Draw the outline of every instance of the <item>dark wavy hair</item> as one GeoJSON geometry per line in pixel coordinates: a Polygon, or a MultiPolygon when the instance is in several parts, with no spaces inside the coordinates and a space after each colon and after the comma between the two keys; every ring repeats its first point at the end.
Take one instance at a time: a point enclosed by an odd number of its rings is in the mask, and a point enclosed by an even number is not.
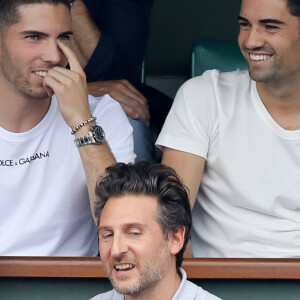
{"type": "Polygon", "coordinates": [[[287,0],[287,5],[289,10],[292,15],[300,18],[300,0],[287,0]]]}
{"type": "Polygon", "coordinates": [[[161,225],[164,235],[167,237],[170,232],[176,232],[179,226],[185,226],[185,231],[184,244],[182,249],[176,256],[176,267],[178,272],[183,260],[183,254],[190,237],[190,231],[192,223],[191,209],[188,194],[186,188],[181,181],[173,169],[163,165],[141,161],[134,164],[129,164],[119,163],[114,166],[106,168],[106,172],[98,182],[96,188],[97,201],[95,203],[94,213],[99,227],[101,214],[105,205],[110,198],[125,195],[146,195],[155,197],[158,202],[158,209],[157,220],[161,225]]]}
{"type": "Polygon", "coordinates": [[[0,31],[2,32],[6,31],[9,27],[19,22],[20,20],[20,15],[18,9],[21,5],[38,4],[49,4],[56,5],[61,4],[65,5],[69,8],[71,7],[74,1],[75,0],[0,0],[0,31]]]}

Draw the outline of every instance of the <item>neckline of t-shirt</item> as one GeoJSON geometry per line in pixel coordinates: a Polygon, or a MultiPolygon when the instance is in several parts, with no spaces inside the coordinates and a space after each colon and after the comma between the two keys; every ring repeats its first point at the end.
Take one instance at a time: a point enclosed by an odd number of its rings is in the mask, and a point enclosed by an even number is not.
{"type": "Polygon", "coordinates": [[[41,134],[45,132],[52,122],[56,113],[58,106],[57,101],[55,96],[53,96],[51,100],[50,106],[48,111],[43,119],[33,128],[25,132],[17,133],[8,131],[1,127],[0,128],[0,136],[5,139],[14,142],[23,142],[32,139],[41,134]]]}
{"type": "Polygon", "coordinates": [[[278,136],[283,139],[290,140],[299,140],[300,138],[300,129],[294,130],[287,130],[281,127],[272,117],[269,113],[262,101],[258,93],[255,81],[251,80],[250,86],[251,92],[251,98],[255,108],[261,118],[266,125],[278,136]]]}

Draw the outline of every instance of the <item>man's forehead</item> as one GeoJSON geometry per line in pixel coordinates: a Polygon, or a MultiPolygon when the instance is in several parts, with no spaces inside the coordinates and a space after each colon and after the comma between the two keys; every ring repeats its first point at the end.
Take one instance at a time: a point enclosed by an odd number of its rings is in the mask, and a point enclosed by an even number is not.
{"type": "Polygon", "coordinates": [[[67,6],[60,4],[55,5],[46,3],[40,3],[36,4],[23,4],[18,7],[19,21],[15,26],[21,25],[25,30],[36,30],[43,31],[43,27],[47,31],[48,29],[62,31],[66,31],[71,30],[71,17],[70,12],[67,6]]]}
{"type": "Polygon", "coordinates": [[[35,16],[39,17],[39,21],[43,23],[43,19],[40,18],[42,17],[47,18],[47,16],[51,17],[52,12],[59,13],[59,15],[69,19],[71,18],[70,9],[69,11],[68,7],[63,4],[38,3],[34,3],[32,4],[23,4],[19,6],[18,6],[17,10],[19,14],[19,16],[23,19],[27,17],[28,16],[35,16]]]}
{"type": "Polygon", "coordinates": [[[251,8],[256,9],[256,13],[257,15],[262,11],[267,11],[268,6],[271,10],[273,14],[275,12],[280,13],[285,12],[290,13],[287,0],[242,0],[241,3],[241,9],[246,8],[251,8]]]}
{"type": "MultiPolygon", "coordinates": [[[[265,0],[267,1],[262,0],[260,1],[258,1],[257,4],[267,2],[271,3],[275,3],[277,2],[282,4],[286,7],[288,7],[288,0],[265,0]]],[[[241,0],[241,2],[240,0],[241,4],[243,4],[247,2],[255,3],[255,0],[241,0]]]]}
{"type": "Polygon", "coordinates": [[[158,209],[158,203],[156,197],[151,196],[139,195],[123,195],[125,196],[114,197],[110,198],[105,205],[102,212],[100,219],[100,226],[110,224],[108,225],[113,225],[117,223],[120,225],[124,224],[126,227],[126,224],[142,224],[146,225],[149,221],[150,222],[154,221],[158,223],[157,219],[158,209]],[[111,223],[111,220],[114,220],[114,224],[111,223]]]}

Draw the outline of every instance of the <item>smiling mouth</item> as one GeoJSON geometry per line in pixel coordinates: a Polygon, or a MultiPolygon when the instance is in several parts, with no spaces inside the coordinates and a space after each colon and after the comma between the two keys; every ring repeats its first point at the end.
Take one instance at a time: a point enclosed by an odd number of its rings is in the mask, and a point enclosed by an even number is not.
{"type": "Polygon", "coordinates": [[[267,60],[273,56],[268,54],[257,55],[253,54],[249,54],[250,59],[254,61],[263,61],[267,60]]]}
{"type": "Polygon", "coordinates": [[[47,72],[45,71],[35,71],[34,73],[44,78],[47,74],[47,72]]]}
{"type": "Polygon", "coordinates": [[[117,264],[115,265],[114,266],[115,270],[119,272],[120,271],[128,271],[132,270],[135,266],[132,264],[117,264]]]}

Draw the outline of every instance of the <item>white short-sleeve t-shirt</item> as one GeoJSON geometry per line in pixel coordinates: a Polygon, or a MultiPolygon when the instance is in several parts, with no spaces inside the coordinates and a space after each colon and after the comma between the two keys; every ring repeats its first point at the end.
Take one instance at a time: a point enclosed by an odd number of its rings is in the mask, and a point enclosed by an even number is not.
{"type": "Polygon", "coordinates": [[[206,165],[193,212],[192,246],[193,256],[204,257],[296,257],[300,255],[300,130],[288,131],[279,126],[268,113],[258,94],[255,82],[250,79],[247,71],[221,73],[215,69],[188,81],[179,89],[168,117],[157,141],[158,145],[198,155],[206,159],[206,165]]]}
{"type": "MultiPolygon", "coordinates": [[[[10,132],[0,127],[0,255],[5,256],[95,256],[98,252],[97,230],[92,217],[83,166],[79,153],[73,142],[74,138],[70,133],[71,129],[66,124],[59,111],[57,102],[54,96],[48,112],[42,121],[35,127],[27,132],[19,133],[10,132]]],[[[97,121],[104,129],[109,146],[117,161],[128,163],[134,161],[132,129],[123,110],[117,102],[107,95],[97,99],[90,96],[89,101],[92,114],[97,117],[97,121]]]]}

